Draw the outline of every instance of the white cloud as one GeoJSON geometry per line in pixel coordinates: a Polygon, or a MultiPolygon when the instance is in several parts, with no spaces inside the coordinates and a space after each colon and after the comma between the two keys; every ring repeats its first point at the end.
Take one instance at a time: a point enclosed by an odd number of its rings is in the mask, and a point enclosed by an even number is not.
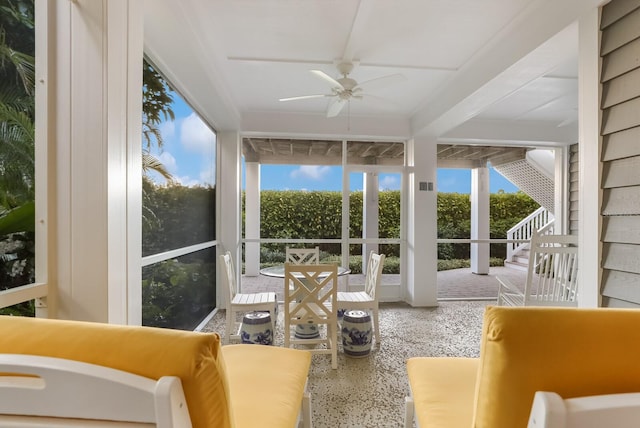
{"type": "Polygon", "coordinates": [[[180,129],[180,139],[182,146],[188,151],[200,154],[208,158],[212,155],[215,148],[215,135],[207,125],[201,120],[197,114],[194,113],[183,119],[180,129]]]}
{"type": "Polygon", "coordinates": [[[164,151],[157,156],[158,160],[160,161],[171,174],[175,174],[178,170],[177,163],[175,158],[169,151],[164,151]]]}
{"type": "Polygon", "coordinates": [[[184,176],[178,177],[179,176],[174,176],[175,181],[176,181],[182,185],[188,187],[196,186],[201,185],[201,182],[188,176],[184,176]]]}
{"type": "Polygon", "coordinates": [[[330,166],[321,166],[303,165],[297,169],[292,171],[290,175],[292,179],[305,178],[312,179],[318,181],[325,177],[330,171],[330,166]]]}
{"type": "Polygon", "coordinates": [[[379,183],[379,190],[398,190],[399,188],[399,182],[397,178],[398,177],[386,175],[379,183]]]}
{"type": "Polygon", "coordinates": [[[199,175],[200,181],[203,185],[213,185],[215,182],[215,166],[210,167],[212,168],[207,168],[201,171],[199,175]]]}
{"type": "Polygon", "coordinates": [[[173,121],[167,121],[162,123],[159,127],[160,132],[164,141],[166,141],[174,137],[175,135],[175,122],[173,121]]]}

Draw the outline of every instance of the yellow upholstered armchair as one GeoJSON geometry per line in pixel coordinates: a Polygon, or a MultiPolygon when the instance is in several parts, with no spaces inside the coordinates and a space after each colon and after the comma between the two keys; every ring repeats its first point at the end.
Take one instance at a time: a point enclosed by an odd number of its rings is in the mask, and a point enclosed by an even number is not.
{"type": "Polygon", "coordinates": [[[406,401],[405,427],[411,427],[414,420],[423,428],[503,428],[526,427],[536,391],[551,391],[560,395],[563,399],[596,395],[640,392],[640,311],[631,309],[591,309],[544,307],[488,307],[485,311],[479,358],[410,358],[406,363],[411,392],[406,401]]]}
{"type": "MultiPolygon", "coordinates": [[[[217,333],[201,333],[146,327],[139,327],[83,322],[0,316],[0,362],[1,372],[6,379],[8,373],[44,373],[43,378],[50,375],[30,366],[39,366],[43,360],[32,356],[65,360],[70,364],[60,364],[61,369],[84,370],[90,375],[97,373],[104,377],[112,376],[117,382],[133,375],[148,379],[153,387],[158,380],[169,377],[175,390],[184,394],[190,424],[195,428],[215,428],[268,426],[273,427],[297,427],[300,418],[306,427],[311,427],[310,397],[305,388],[311,357],[308,351],[256,345],[235,345],[221,346],[220,337],[217,333]]],[[[126,411],[127,402],[116,398],[114,394],[99,396],[103,406],[108,403],[106,413],[88,415],[82,407],[95,404],[88,395],[76,406],[78,413],[73,413],[74,408],[71,404],[63,417],[85,419],[90,416],[100,419],[126,411]]],[[[16,407],[0,405],[0,423],[7,418],[26,416],[16,407]]],[[[3,389],[0,375],[0,402],[8,402],[15,389],[3,389]]],[[[173,424],[157,426],[181,428],[191,426],[176,419],[173,424]]],[[[69,382],[69,377],[52,376],[52,381],[69,382]]],[[[148,418],[134,422],[156,423],[148,418]]],[[[55,413],[40,416],[60,417],[55,413]]],[[[137,406],[138,402],[129,402],[128,406],[137,406]]],[[[74,426],[60,423],[54,426],[74,426]]],[[[180,400],[175,408],[180,409],[180,400]]]]}

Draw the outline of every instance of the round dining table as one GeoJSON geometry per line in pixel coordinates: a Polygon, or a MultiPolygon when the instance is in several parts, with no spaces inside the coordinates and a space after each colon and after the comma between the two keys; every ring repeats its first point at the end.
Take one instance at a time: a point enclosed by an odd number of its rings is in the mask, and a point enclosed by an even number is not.
{"type": "MultiPolygon", "coordinates": [[[[285,278],[284,265],[275,265],[277,266],[267,267],[260,270],[260,274],[265,276],[281,278],[285,278]]],[[[338,266],[337,276],[341,276],[346,275],[351,273],[350,269],[340,266],[338,266]]]]}

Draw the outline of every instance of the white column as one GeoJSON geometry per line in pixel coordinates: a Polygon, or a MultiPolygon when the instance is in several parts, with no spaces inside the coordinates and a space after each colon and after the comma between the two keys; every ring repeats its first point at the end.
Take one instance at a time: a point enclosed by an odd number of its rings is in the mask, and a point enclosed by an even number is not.
{"type": "MultiPolygon", "coordinates": [[[[241,140],[238,132],[229,131],[218,133],[218,163],[217,202],[218,212],[216,229],[219,252],[231,251],[236,270],[238,284],[241,284],[240,279],[242,265],[241,261],[241,140]]],[[[221,269],[218,263],[217,294],[217,307],[225,307],[224,299],[226,290],[222,289],[221,269]]]]}
{"type": "Polygon", "coordinates": [[[602,199],[601,181],[602,169],[599,157],[601,152],[601,139],[599,135],[600,118],[599,99],[600,90],[599,75],[599,11],[597,8],[582,16],[579,21],[579,185],[579,211],[578,215],[579,233],[579,251],[580,267],[578,271],[578,282],[579,286],[578,303],[580,307],[598,307],[601,303],[600,289],[602,274],[601,266],[602,248],[600,237],[602,222],[600,214],[602,199]]]}
{"type": "MultiPolygon", "coordinates": [[[[55,172],[48,197],[56,202],[49,203],[50,225],[58,232],[48,245],[50,295],[47,300],[49,316],[58,318],[127,324],[141,324],[140,236],[141,226],[141,121],[143,26],[142,3],[134,0],[79,0],[74,2],[48,2],[50,34],[56,34],[48,43],[46,54],[51,60],[45,70],[38,69],[39,90],[49,94],[49,116],[46,121],[52,128],[47,129],[48,149],[53,155],[48,167],[55,172]]],[[[37,10],[43,10],[40,1],[37,10]]]]}
{"type": "MultiPolygon", "coordinates": [[[[378,173],[365,173],[363,177],[363,226],[362,230],[364,239],[373,239],[379,237],[378,223],[379,221],[379,178],[378,173]]],[[[378,244],[364,244],[362,247],[362,272],[366,272],[368,256],[370,251],[378,252],[378,244]]]]}
{"type": "MultiPolygon", "coordinates": [[[[471,239],[487,239],[490,237],[489,228],[489,171],[487,167],[472,168],[471,205],[471,239]]],[[[477,274],[488,274],[489,270],[489,253],[490,247],[488,243],[471,243],[471,272],[477,274]]]]}
{"type": "Polygon", "coordinates": [[[569,156],[569,152],[568,147],[562,147],[554,150],[554,221],[554,230],[556,234],[563,234],[568,233],[568,229],[569,195],[569,166],[568,162],[569,156]]]}
{"type": "Polygon", "coordinates": [[[407,185],[404,190],[407,197],[407,252],[405,256],[407,269],[406,284],[404,291],[406,301],[413,306],[437,306],[437,195],[436,185],[437,165],[436,140],[429,138],[417,138],[407,142],[407,158],[409,167],[407,185]],[[427,190],[419,190],[421,182],[427,190]]]}
{"type": "MultiPolygon", "coordinates": [[[[245,194],[245,238],[250,239],[256,239],[260,238],[260,164],[257,162],[245,162],[245,181],[246,185],[245,194]]],[[[260,261],[260,243],[255,243],[247,242],[245,245],[245,275],[251,276],[255,276],[259,275],[260,261]]]]}

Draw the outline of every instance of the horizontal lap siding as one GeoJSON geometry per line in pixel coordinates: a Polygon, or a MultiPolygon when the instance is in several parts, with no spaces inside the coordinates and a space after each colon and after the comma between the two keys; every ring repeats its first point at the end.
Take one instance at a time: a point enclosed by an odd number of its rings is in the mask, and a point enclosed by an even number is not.
{"type": "Polygon", "coordinates": [[[569,220],[568,218],[569,233],[574,235],[578,234],[579,226],[578,222],[579,190],[579,161],[578,144],[573,144],[569,150],[569,220]]]}
{"type": "Polygon", "coordinates": [[[603,307],[640,307],[640,0],[614,0],[603,7],[601,16],[602,94],[601,104],[602,114],[601,132],[603,137],[601,154],[603,202],[601,212],[603,223],[602,233],[603,251],[603,275],[601,289],[603,307]]]}

